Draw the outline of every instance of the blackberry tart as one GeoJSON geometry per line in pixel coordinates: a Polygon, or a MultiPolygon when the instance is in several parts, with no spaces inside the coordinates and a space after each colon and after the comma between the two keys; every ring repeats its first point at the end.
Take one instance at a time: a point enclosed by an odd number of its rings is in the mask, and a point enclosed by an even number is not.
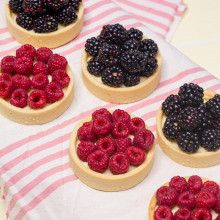
{"type": "Polygon", "coordinates": [[[143,36],[143,34],[140,30],[132,28],[127,31],[121,24],[108,24],[103,27],[99,36],[87,39],[81,59],[82,69],[82,77],[85,84],[89,91],[99,98],[106,101],[114,103],[131,103],[143,99],[153,92],[160,80],[161,74],[161,55],[157,45],[154,41],[143,36]]]}
{"type": "Polygon", "coordinates": [[[38,48],[47,45],[48,48],[55,48],[59,46],[63,45],[68,42],[75,38],[80,32],[82,28],[83,24],[83,4],[81,0],[67,0],[63,1],[59,0],[56,1],[52,0],[7,0],[6,5],[6,16],[7,26],[9,31],[12,35],[19,43],[24,44],[30,44],[38,48]]]}
{"type": "Polygon", "coordinates": [[[166,98],[159,110],[157,116],[157,139],[160,146],[164,152],[168,156],[173,160],[185,166],[194,167],[208,167],[216,165],[220,163],[220,130],[216,123],[219,119],[219,115],[218,112],[220,104],[220,96],[213,91],[203,90],[200,86],[191,83],[189,84],[185,84],[180,87],[178,94],[174,95],[173,94],[166,98]]]}

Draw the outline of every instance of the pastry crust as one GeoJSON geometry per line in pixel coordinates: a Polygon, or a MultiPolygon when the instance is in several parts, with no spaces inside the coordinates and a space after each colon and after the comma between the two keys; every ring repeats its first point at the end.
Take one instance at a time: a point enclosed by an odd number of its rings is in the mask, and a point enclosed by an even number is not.
{"type": "MultiPolygon", "coordinates": [[[[214,152],[207,152],[209,151],[203,152],[198,152],[190,154],[186,153],[182,151],[177,147],[175,147],[173,143],[164,136],[162,129],[163,125],[162,121],[165,116],[162,111],[160,106],[160,108],[157,115],[157,130],[156,128],[157,138],[158,142],[161,148],[166,155],[176,162],[189,167],[201,168],[213,166],[219,164],[220,164],[220,149],[214,152]]],[[[211,98],[218,93],[212,92],[214,91],[205,90],[204,93],[204,100],[207,101],[211,98]]]]}
{"type": "Polygon", "coordinates": [[[15,19],[16,17],[15,13],[13,13],[10,9],[8,4],[9,0],[7,0],[6,6],[5,8],[6,14],[6,18],[7,26],[9,31],[15,39],[17,41],[22,44],[30,44],[37,48],[41,47],[46,46],[49,48],[55,48],[65,44],[70,41],[74,39],[80,32],[83,26],[83,3],[80,3],[80,6],[76,16],[78,16],[75,22],[67,26],[63,26],[59,24],[58,29],[58,30],[53,32],[47,33],[37,33],[33,31],[29,31],[23,28],[17,24],[15,19]]]}
{"type": "MultiPolygon", "coordinates": [[[[149,206],[148,212],[149,218],[149,220],[154,220],[154,212],[156,209],[157,204],[156,197],[156,191],[151,199],[149,206]]],[[[212,181],[209,179],[201,177],[204,184],[205,181],[212,181]]],[[[169,186],[169,185],[168,181],[167,183],[164,184],[160,187],[165,186],[169,186]]],[[[188,177],[183,177],[187,180],[190,178],[188,177]]]]}
{"type": "Polygon", "coordinates": [[[121,104],[126,103],[130,103],[138,101],[143,99],[152,93],[156,88],[160,80],[161,76],[161,71],[162,59],[159,49],[156,56],[156,58],[158,61],[158,67],[154,73],[149,77],[144,80],[144,81],[139,83],[138,85],[130,87],[122,87],[116,88],[108,86],[99,81],[92,75],[88,72],[87,67],[87,63],[88,61],[91,57],[84,49],[82,55],[81,59],[82,71],[82,76],[84,83],[89,91],[99,98],[103,100],[108,102],[121,104]]]}
{"type": "MultiPolygon", "coordinates": [[[[124,174],[117,175],[101,173],[96,172],[92,170],[81,161],[78,157],[76,152],[77,148],[77,143],[78,139],[77,136],[77,132],[84,122],[92,121],[92,116],[90,115],[78,123],[74,129],[71,136],[69,153],[71,166],[76,176],[85,184],[95,189],[105,191],[120,191],[128,189],[136,185],[142,181],[147,176],[150,171],[152,167],[153,163],[155,148],[155,143],[151,148],[146,154],[146,158],[143,164],[124,174]]],[[[132,114],[131,117],[135,117],[132,114]]],[[[149,128],[146,126],[147,130],[149,128]]]]}
{"type": "Polygon", "coordinates": [[[24,108],[19,108],[14,106],[10,104],[9,99],[6,100],[2,98],[0,98],[0,113],[8,119],[21,124],[30,125],[34,125],[43,124],[53,120],[62,114],[70,105],[72,101],[74,93],[73,73],[69,65],[68,65],[66,69],[67,74],[69,75],[70,79],[69,85],[67,87],[63,88],[64,96],[58,101],[54,103],[47,103],[45,107],[41,109],[31,109],[28,105],[24,108]]]}

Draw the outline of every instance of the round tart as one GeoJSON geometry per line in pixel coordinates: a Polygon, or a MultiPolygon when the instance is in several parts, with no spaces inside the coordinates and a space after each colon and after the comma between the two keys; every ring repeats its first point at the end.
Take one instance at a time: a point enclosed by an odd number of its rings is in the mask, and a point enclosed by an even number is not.
{"type": "MultiPolygon", "coordinates": [[[[157,138],[158,142],[161,148],[166,155],[176,162],[189,167],[198,167],[198,168],[214,166],[215,165],[220,164],[220,149],[216,150],[217,151],[210,152],[201,147],[200,147],[198,151],[194,153],[188,153],[181,151],[179,147],[177,145],[176,141],[172,141],[167,139],[164,134],[162,129],[165,121],[166,117],[162,110],[162,107],[160,107],[157,116],[157,130],[156,128],[157,138]]],[[[216,93],[212,91],[205,90],[204,92],[204,96],[203,98],[205,102],[209,100],[211,98],[213,98],[216,93]]]]}
{"type": "MultiPolygon", "coordinates": [[[[137,167],[131,165],[126,173],[121,174],[117,175],[113,175],[108,168],[104,173],[99,173],[94,171],[89,168],[87,163],[80,160],[77,154],[77,147],[79,140],[77,134],[78,129],[83,125],[83,123],[92,121],[92,116],[88,116],[77,124],[72,133],[70,141],[70,149],[69,153],[71,166],[75,174],[82,182],[91,187],[98,190],[107,191],[120,191],[128,189],[136,185],[142,181],[147,176],[150,171],[153,164],[154,155],[155,149],[155,144],[153,144],[149,151],[145,152],[146,156],[145,160],[142,164],[137,167]]],[[[133,118],[133,115],[130,116],[133,118]]]]}
{"type": "Polygon", "coordinates": [[[10,10],[9,5],[9,0],[7,0],[6,6],[5,8],[6,14],[6,18],[7,26],[9,31],[15,39],[17,41],[22,44],[30,44],[36,47],[37,48],[42,47],[46,45],[49,48],[55,48],[65,44],[70,41],[74,39],[80,32],[83,26],[83,3],[81,2],[79,8],[77,12],[78,17],[77,18],[73,23],[67,26],[64,26],[59,24],[57,30],[53,32],[47,33],[37,33],[32,30],[29,31],[23,28],[16,23],[16,17],[17,15],[10,10]]]}

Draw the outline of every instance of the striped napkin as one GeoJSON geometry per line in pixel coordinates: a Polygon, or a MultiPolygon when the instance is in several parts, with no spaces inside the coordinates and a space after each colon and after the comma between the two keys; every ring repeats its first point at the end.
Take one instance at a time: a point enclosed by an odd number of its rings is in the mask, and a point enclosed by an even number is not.
{"type": "MultiPolygon", "coordinates": [[[[51,220],[61,220],[65,219],[72,220],[95,220],[100,219],[119,220],[148,219],[148,206],[152,195],[161,184],[168,181],[174,175],[186,176],[195,174],[207,177],[220,182],[219,175],[215,175],[219,170],[219,165],[211,168],[194,169],[182,166],[168,158],[161,150],[157,143],[154,164],[149,176],[141,183],[131,189],[120,192],[103,192],[95,190],[83,184],[74,174],[69,163],[69,139],[73,129],[79,121],[101,107],[113,110],[119,108],[143,118],[155,134],[157,111],[162,102],[169,94],[177,92],[179,87],[186,82],[199,83],[203,88],[220,92],[220,81],[188,59],[158,35],[144,25],[146,24],[133,14],[131,15],[128,10],[123,10],[123,6],[117,5],[129,1],[93,0],[84,0],[85,12],[84,26],[82,32],[74,41],[54,50],[55,53],[60,53],[66,57],[74,73],[75,85],[75,90],[73,102],[67,111],[57,119],[44,125],[28,126],[17,124],[0,115],[0,132],[1,136],[0,151],[0,182],[1,190],[6,202],[8,218],[12,220],[51,220]],[[160,83],[155,91],[148,97],[136,103],[122,105],[107,103],[97,98],[86,89],[81,78],[80,57],[86,39],[99,34],[101,27],[105,24],[119,22],[127,28],[133,27],[139,28],[144,34],[157,42],[162,55],[162,75],[160,83]]],[[[0,14],[0,57],[4,56],[14,51],[20,45],[13,40],[7,30],[4,15],[4,1],[0,1],[0,14]]],[[[166,4],[166,7],[173,2],[179,5],[180,1],[168,0],[145,1],[151,3],[146,7],[153,9],[153,3],[160,5],[166,4]]],[[[153,20],[154,15],[150,13],[145,15],[153,20]]],[[[166,36],[168,32],[160,33],[166,36]]]]}

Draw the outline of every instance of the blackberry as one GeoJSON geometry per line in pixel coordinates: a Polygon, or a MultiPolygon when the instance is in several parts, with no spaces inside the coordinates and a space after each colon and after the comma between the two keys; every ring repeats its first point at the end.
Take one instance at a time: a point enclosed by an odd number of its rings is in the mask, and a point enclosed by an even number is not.
{"type": "Polygon", "coordinates": [[[183,106],[185,107],[189,106],[193,107],[197,107],[198,106],[204,102],[203,100],[204,92],[203,94],[204,89],[199,86],[195,84],[191,83],[189,84],[185,83],[184,85],[180,87],[178,94],[181,97],[183,106]]]}
{"type": "Polygon", "coordinates": [[[120,51],[118,46],[116,45],[105,43],[104,43],[100,49],[98,55],[98,56],[101,62],[107,67],[113,66],[117,66],[118,65],[120,61],[119,59],[120,51]]]}
{"type": "Polygon", "coordinates": [[[182,106],[180,98],[178,95],[175,95],[171,94],[171,95],[166,98],[166,99],[162,104],[162,110],[165,115],[168,116],[171,114],[175,114],[177,115],[182,110],[182,106]]]}
{"type": "Polygon", "coordinates": [[[35,32],[40,33],[46,33],[56,31],[58,28],[58,23],[55,18],[51,15],[44,15],[42,16],[41,16],[34,20],[34,24],[33,28],[35,32]]]}
{"type": "Polygon", "coordinates": [[[179,126],[185,131],[191,131],[195,129],[200,125],[201,121],[201,119],[199,113],[197,109],[192,107],[187,107],[181,111],[178,116],[177,121],[179,126]]]}
{"type": "Polygon", "coordinates": [[[104,25],[101,32],[101,37],[106,41],[104,42],[115,44],[121,45],[122,44],[126,41],[126,30],[122,25],[118,24],[107,24],[109,25],[104,25]]]}
{"type": "Polygon", "coordinates": [[[141,41],[143,36],[143,32],[139,30],[134,28],[130,28],[127,32],[126,37],[127,40],[133,39],[137,41],[141,41]]]}
{"type": "Polygon", "coordinates": [[[201,122],[199,128],[198,126],[198,131],[201,131],[211,127],[213,124],[213,118],[209,112],[206,107],[206,104],[202,104],[197,108],[199,115],[200,119],[201,117],[201,122]]]}
{"type": "Polygon", "coordinates": [[[11,10],[15,13],[19,13],[23,12],[23,10],[22,6],[23,0],[10,0],[9,2],[9,6],[11,10]]]}
{"type": "Polygon", "coordinates": [[[101,40],[94,37],[87,39],[86,42],[85,47],[85,51],[91,55],[92,56],[97,56],[100,48],[101,48],[103,42],[101,40]]]}
{"type": "Polygon", "coordinates": [[[128,40],[123,44],[121,48],[122,48],[123,51],[127,51],[133,49],[131,50],[136,50],[138,48],[139,44],[139,42],[133,39],[129,39],[131,40],[128,40]]]}
{"type": "Polygon", "coordinates": [[[151,39],[145,39],[140,42],[139,50],[142,52],[147,52],[149,54],[151,54],[149,55],[153,57],[157,54],[158,48],[157,44],[151,39]]]}
{"type": "Polygon", "coordinates": [[[95,58],[93,58],[88,61],[88,65],[87,68],[90,73],[91,74],[97,76],[101,76],[103,71],[105,68],[104,66],[96,56],[95,58]]]}
{"type": "Polygon", "coordinates": [[[157,58],[156,60],[153,56],[152,58],[148,58],[147,61],[145,68],[145,69],[144,71],[139,73],[141,76],[149,77],[150,76],[154,73],[158,66],[157,62],[157,58]]]}
{"type": "Polygon", "coordinates": [[[106,68],[103,72],[102,74],[102,78],[101,78],[103,83],[109,86],[114,87],[120,87],[123,83],[124,74],[120,68],[118,67],[113,66],[113,67],[106,68]]]}
{"type": "Polygon", "coordinates": [[[220,95],[216,94],[218,95],[216,95],[207,102],[206,101],[207,107],[207,108],[215,119],[220,119],[220,95]]]}
{"type": "Polygon", "coordinates": [[[29,15],[35,16],[39,16],[38,15],[46,13],[46,10],[43,0],[24,0],[22,6],[24,10],[25,13],[29,15]]]}
{"type": "Polygon", "coordinates": [[[163,127],[163,132],[166,138],[172,140],[176,140],[178,136],[180,131],[180,128],[177,124],[176,126],[177,120],[177,115],[173,114],[170,114],[166,119],[166,120],[163,127]]]}
{"type": "Polygon", "coordinates": [[[215,128],[220,129],[220,119],[216,120],[213,122],[213,128],[215,128]]]}
{"type": "Polygon", "coordinates": [[[27,30],[31,30],[33,29],[33,25],[34,19],[30,16],[23,12],[21,14],[20,12],[16,18],[16,20],[17,24],[27,30]]]}
{"type": "Polygon", "coordinates": [[[129,73],[136,74],[140,72],[143,72],[145,68],[147,60],[147,58],[144,54],[137,50],[130,50],[123,53],[122,52],[121,59],[121,64],[125,70],[127,70],[129,73]]]}
{"type": "Polygon", "coordinates": [[[45,0],[46,4],[46,6],[47,6],[55,11],[57,11],[65,6],[69,3],[69,0],[45,0]]]}
{"type": "Polygon", "coordinates": [[[208,151],[215,151],[219,149],[220,147],[220,129],[208,129],[204,131],[201,136],[201,146],[205,148],[208,151]]]}
{"type": "Polygon", "coordinates": [[[75,10],[73,6],[69,5],[66,6],[58,11],[56,15],[56,20],[61,24],[65,26],[66,26],[74,22],[77,18],[76,10],[75,10]]]}
{"type": "Polygon", "coordinates": [[[194,153],[199,149],[200,143],[200,139],[198,133],[195,133],[187,131],[188,132],[180,132],[177,138],[177,143],[180,149],[185,152],[188,153],[194,153]]]}
{"type": "Polygon", "coordinates": [[[127,87],[135,86],[135,85],[139,84],[140,80],[140,77],[139,76],[126,74],[124,77],[124,85],[127,87]]]}
{"type": "Polygon", "coordinates": [[[73,6],[75,10],[78,10],[79,8],[79,6],[82,1],[83,0],[69,0],[69,5],[73,6]]]}

